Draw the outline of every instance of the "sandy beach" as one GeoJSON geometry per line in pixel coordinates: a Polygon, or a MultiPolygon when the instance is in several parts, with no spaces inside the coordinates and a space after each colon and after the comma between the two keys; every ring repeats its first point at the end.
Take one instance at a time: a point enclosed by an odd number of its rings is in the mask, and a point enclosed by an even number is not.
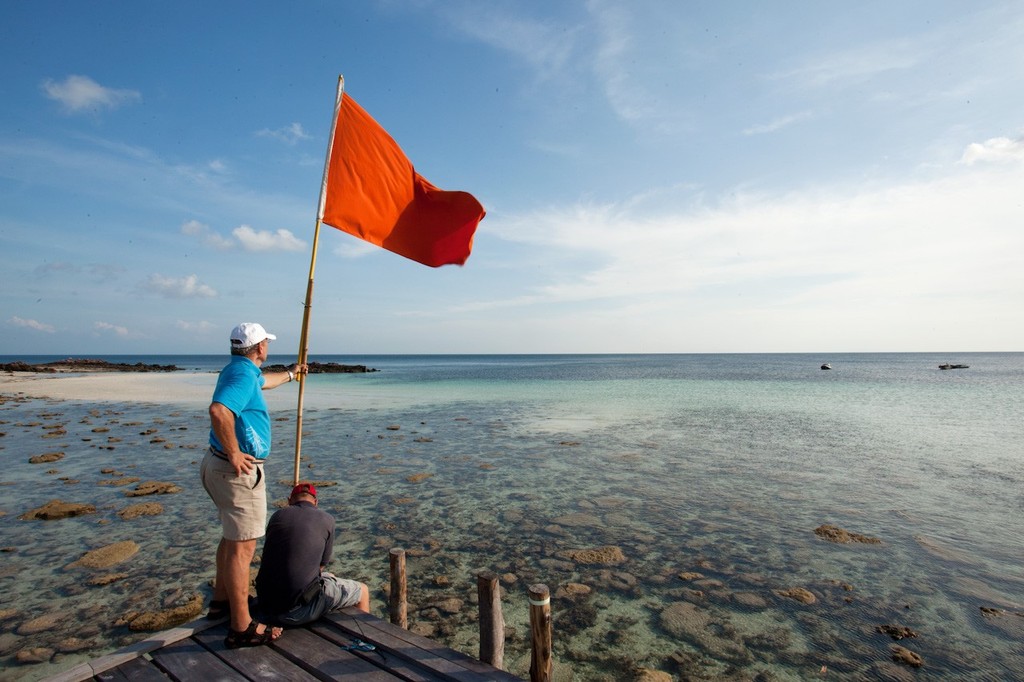
{"type": "Polygon", "coordinates": [[[208,402],[216,382],[217,375],[209,372],[142,373],[137,374],[120,372],[114,373],[94,372],[78,374],[54,374],[13,372],[0,375],[0,394],[20,394],[25,397],[64,400],[151,402],[174,404],[199,404],[208,402]]]}

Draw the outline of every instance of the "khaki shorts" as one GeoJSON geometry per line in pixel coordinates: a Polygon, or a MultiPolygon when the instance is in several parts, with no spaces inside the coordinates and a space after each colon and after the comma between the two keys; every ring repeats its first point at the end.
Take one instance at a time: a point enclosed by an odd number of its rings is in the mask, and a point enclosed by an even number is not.
{"type": "Polygon", "coordinates": [[[224,538],[233,541],[253,540],[264,536],[267,522],[267,500],[265,479],[262,463],[256,464],[250,473],[237,476],[233,466],[226,460],[216,456],[209,449],[201,464],[200,473],[203,486],[217,507],[222,525],[224,538]]]}

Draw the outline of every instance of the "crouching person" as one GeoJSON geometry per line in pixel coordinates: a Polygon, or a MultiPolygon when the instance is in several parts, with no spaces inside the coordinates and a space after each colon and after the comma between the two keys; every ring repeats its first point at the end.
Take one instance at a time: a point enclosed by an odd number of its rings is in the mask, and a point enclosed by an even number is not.
{"type": "Polygon", "coordinates": [[[292,488],[287,507],[274,512],[267,527],[260,568],[256,580],[256,587],[260,612],[265,621],[279,626],[297,626],[314,621],[332,611],[354,605],[364,612],[369,612],[369,592],[365,583],[339,578],[323,570],[331,559],[334,539],[334,518],[318,507],[317,490],[311,483],[301,483],[292,488]]]}

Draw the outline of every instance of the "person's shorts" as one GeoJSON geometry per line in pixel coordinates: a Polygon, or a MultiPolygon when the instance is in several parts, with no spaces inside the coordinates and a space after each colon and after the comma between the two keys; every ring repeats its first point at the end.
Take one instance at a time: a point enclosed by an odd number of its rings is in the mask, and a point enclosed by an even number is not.
{"type": "Polygon", "coordinates": [[[272,619],[271,622],[283,626],[296,626],[315,621],[327,613],[358,604],[362,595],[362,584],[356,581],[340,578],[328,572],[322,572],[321,577],[322,588],[317,596],[304,605],[296,606],[291,610],[272,619]]]}
{"type": "Polygon", "coordinates": [[[217,507],[222,525],[224,538],[231,541],[241,541],[257,539],[265,535],[267,516],[267,499],[265,478],[262,463],[255,464],[250,473],[238,476],[230,462],[208,451],[201,464],[200,473],[203,486],[217,507]]]}

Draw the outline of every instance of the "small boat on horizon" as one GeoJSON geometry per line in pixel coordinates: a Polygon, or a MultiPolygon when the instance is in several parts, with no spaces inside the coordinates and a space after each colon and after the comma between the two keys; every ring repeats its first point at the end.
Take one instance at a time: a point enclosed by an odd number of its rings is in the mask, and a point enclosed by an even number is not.
{"type": "Polygon", "coordinates": [[[821,365],[820,369],[823,370],[830,370],[832,369],[830,364],[829,363],[825,363],[821,365]]]}
{"type": "Polygon", "coordinates": [[[941,370],[958,369],[962,369],[969,368],[969,366],[965,364],[956,364],[944,363],[939,365],[939,369],[941,370]]]}

